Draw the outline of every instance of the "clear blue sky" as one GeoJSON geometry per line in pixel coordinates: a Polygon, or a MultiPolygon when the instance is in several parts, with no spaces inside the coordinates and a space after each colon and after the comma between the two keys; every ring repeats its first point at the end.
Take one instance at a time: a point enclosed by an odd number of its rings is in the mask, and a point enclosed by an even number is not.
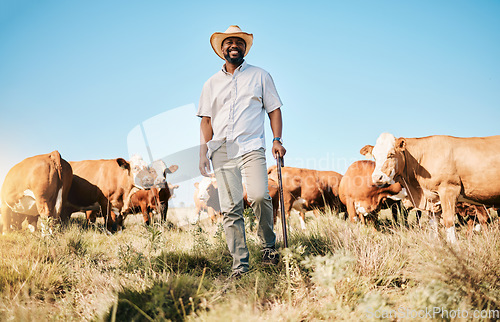
{"type": "MultiPolygon", "coordinates": [[[[230,24],[238,24],[243,30],[254,34],[254,44],[246,60],[271,72],[283,103],[286,165],[344,172],[352,161],[362,158],[358,150],[366,144],[373,144],[381,132],[392,132],[395,136],[416,137],[438,134],[461,136],[486,136],[500,134],[500,0],[446,1],[415,0],[403,1],[368,0],[338,1],[262,1],[240,2],[216,1],[126,1],[0,0],[0,184],[12,166],[27,157],[58,149],[65,160],[74,160],[128,157],[127,135],[138,124],[176,107],[192,103],[197,107],[200,92],[204,82],[220,68],[223,62],[211,49],[208,39],[213,32],[224,31],[230,24]]],[[[172,119],[163,125],[177,133],[164,138],[166,148],[191,134],[183,133],[188,127],[172,119]]]]}

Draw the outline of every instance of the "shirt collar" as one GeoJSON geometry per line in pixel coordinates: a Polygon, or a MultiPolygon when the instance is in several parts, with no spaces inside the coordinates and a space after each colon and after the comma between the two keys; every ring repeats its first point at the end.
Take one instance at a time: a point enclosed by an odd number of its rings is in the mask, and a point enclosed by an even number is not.
{"type": "MultiPolygon", "coordinates": [[[[237,67],[235,71],[240,71],[240,72],[246,69],[247,65],[246,61],[245,59],[241,65],[237,67]]],[[[227,72],[226,68],[225,63],[222,67],[222,72],[226,74],[227,75],[231,75],[227,72]]]]}

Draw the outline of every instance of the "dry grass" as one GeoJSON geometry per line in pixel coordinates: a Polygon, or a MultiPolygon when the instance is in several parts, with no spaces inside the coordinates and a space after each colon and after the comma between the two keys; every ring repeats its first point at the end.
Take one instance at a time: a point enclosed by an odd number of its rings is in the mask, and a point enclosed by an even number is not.
{"type": "MultiPolygon", "coordinates": [[[[142,225],[140,216],[128,216],[126,223],[127,229],[115,235],[106,235],[101,228],[85,228],[80,217],[73,218],[70,226],[59,231],[50,237],[41,237],[39,233],[17,232],[0,237],[0,320],[28,321],[51,320],[61,321],[82,320],[200,320],[205,321],[238,320],[252,321],[271,320],[299,321],[304,320],[369,320],[377,314],[394,314],[384,317],[394,320],[404,320],[417,310],[434,309],[474,313],[474,310],[500,310],[500,229],[493,225],[486,231],[468,238],[464,229],[459,230],[459,242],[451,246],[425,229],[387,226],[381,231],[343,221],[335,214],[328,212],[319,217],[308,216],[308,231],[302,232],[296,217],[290,217],[289,249],[281,251],[282,261],[277,267],[263,267],[259,261],[260,252],[254,231],[248,233],[252,270],[240,280],[227,282],[231,261],[220,225],[202,224],[185,226],[182,230],[166,225],[146,228],[142,225]]],[[[434,315],[440,319],[448,320],[443,315],[434,315]]],[[[449,317],[448,321],[462,319],[449,317]]],[[[277,234],[281,234],[278,222],[277,234]]]]}

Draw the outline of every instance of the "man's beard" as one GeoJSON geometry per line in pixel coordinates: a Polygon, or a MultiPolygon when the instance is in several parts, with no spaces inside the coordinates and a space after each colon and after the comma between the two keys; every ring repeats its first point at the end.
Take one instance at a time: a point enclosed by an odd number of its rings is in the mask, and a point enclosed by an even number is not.
{"type": "Polygon", "coordinates": [[[243,53],[239,50],[238,51],[239,54],[238,57],[232,58],[229,54],[229,49],[228,52],[224,54],[225,59],[230,63],[236,65],[238,65],[242,63],[244,59],[244,57],[243,53]]]}

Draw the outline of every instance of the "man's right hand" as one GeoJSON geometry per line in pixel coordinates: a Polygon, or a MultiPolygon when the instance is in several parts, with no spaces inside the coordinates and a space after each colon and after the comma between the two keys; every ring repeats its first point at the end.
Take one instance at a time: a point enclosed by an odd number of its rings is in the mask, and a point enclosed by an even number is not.
{"type": "Polygon", "coordinates": [[[207,155],[201,155],[200,158],[199,168],[201,175],[206,176],[204,177],[209,177],[209,173],[211,172],[211,167],[209,159],[205,156],[207,155]]]}
{"type": "Polygon", "coordinates": [[[206,142],[210,141],[213,136],[213,130],[211,124],[211,117],[203,116],[200,123],[200,159],[199,168],[200,172],[203,176],[208,177],[211,171],[211,167],[209,159],[207,157],[208,147],[206,142]]]}

